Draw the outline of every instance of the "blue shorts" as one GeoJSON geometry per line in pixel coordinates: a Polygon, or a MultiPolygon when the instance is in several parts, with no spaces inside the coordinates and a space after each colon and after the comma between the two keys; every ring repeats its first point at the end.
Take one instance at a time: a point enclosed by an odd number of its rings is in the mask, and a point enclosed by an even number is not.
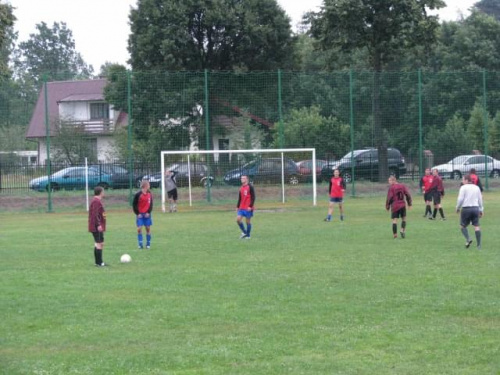
{"type": "MultiPolygon", "coordinates": [[[[143,226],[148,227],[152,226],[152,218],[151,213],[148,218],[143,217],[139,218],[137,216],[136,223],[137,227],[141,227],[143,226]]],[[[142,215],[144,215],[143,213],[142,215]]]]}
{"type": "Polygon", "coordinates": [[[237,212],[237,216],[246,217],[244,218],[249,218],[253,217],[253,211],[244,210],[240,210],[240,208],[237,212]]]}
{"type": "Polygon", "coordinates": [[[343,203],[343,198],[341,197],[330,197],[330,202],[333,203],[343,203]]]}

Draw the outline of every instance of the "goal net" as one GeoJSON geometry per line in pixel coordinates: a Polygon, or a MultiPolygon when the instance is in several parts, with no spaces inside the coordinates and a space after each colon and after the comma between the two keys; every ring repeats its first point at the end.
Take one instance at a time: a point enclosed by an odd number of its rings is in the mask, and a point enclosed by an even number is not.
{"type": "Polygon", "coordinates": [[[169,170],[175,175],[180,202],[188,200],[190,206],[209,203],[226,204],[235,204],[242,174],[247,176],[256,189],[257,201],[261,208],[266,202],[273,203],[282,203],[294,201],[311,202],[315,206],[317,201],[316,187],[320,177],[314,148],[299,148],[295,149],[262,149],[240,150],[180,151],[161,151],[161,171],[152,182],[152,187],[161,187],[162,208],[164,212],[170,208],[166,204],[168,200],[165,185],[165,173],[169,170]]]}

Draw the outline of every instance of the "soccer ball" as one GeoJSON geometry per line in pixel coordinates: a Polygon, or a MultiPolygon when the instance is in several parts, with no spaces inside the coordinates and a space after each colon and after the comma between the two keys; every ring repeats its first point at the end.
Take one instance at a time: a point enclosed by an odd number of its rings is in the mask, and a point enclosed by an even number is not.
{"type": "Polygon", "coordinates": [[[126,254],[123,254],[120,259],[120,262],[123,263],[127,263],[131,262],[132,259],[130,255],[126,254]]]}

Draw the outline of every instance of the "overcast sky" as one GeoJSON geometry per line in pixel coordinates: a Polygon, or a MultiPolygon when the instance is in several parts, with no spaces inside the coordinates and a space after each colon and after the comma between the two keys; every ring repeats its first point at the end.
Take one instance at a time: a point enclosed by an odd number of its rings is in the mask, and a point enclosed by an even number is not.
{"type": "MultiPolygon", "coordinates": [[[[88,64],[92,64],[96,73],[105,62],[119,63],[125,65],[129,57],[127,49],[127,42],[130,31],[128,20],[129,11],[131,6],[135,6],[137,0],[3,0],[15,7],[14,12],[17,19],[14,27],[19,33],[19,41],[24,41],[28,39],[30,34],[36,32],[35,25],[43,21],[50,27],[56,22],[65,22],[73,34],[77,50],[88,64]]],[[[303,13],[310,10],[317,11],[323,0],[277,0],[291,18],[293,28],[299,22],[303,13]]],[[[459,18],[460,14],[469,15],[468,9],[479,0],[445,0],[448,5],[446,9],[439,11],[441,20],[455,20],[459,18]]]]}

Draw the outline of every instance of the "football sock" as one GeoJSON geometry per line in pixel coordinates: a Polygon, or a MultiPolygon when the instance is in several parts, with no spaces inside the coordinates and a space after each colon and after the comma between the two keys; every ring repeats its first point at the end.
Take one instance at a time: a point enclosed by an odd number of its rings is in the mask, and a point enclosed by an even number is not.
{"type": "Polygon", "coordinates": [[[427,205],[426,207],[425,216],[430,215],[432,214],[431,207],[427,205]]]}
{"type": "Polygon", "coordinates": [[[239,222],[238,225],[240,228],[242,232],[242,233],[246,234],[247,233],[242,222],[239,222]]]}
{"type": "Polygon", "coordinates": [[[439,212],[442,218],[444,218],[444,212],[442,208],[439,208],[439,212]]]}
{"type": "Polygon", "coordinates": [[[467,228],[461,228],[461,231],[467,242],[470,240],[469,235],[467,228]]]}
{"type": "Polygon", "coordinates": [[[246,231],[247,237],[250,237],[250,233],[252,228],[252,224],[247,224],[247,229],[246,231]]]}
{"type": "Polygon", "coordinates": [[[406,225],[406,221],[402,221],[401,226],[403,233],[405,231],[406,225]]]}
{"type": "Polygon", "coordinates": [[[146,236],[147,242],[147,246],[150,246],[151,240],[151,234],[147,234],[146,236]]]}
{"type": "Polygon", "coordinates": [[[138,235],[138,242],[139,246],[141,246],[142,248],[143,244],[143,234],[141,233],[139,234],[138,235]]]}
{"type": "Polygon", "coordinates": [[[328,216],[327,214],[327,220],[329,220],[330,221],[332,217],[333,216],[329,214],[328,216]]]}
{"type": "Polygon", "coordinates": [[[435,208],[433,212],[433,216],[432,214],[433,218],[435,218],[437,214],[437,208],[435,208]]]}
{"type": "Polygon", "coordinates": [[[477,245],[479,248],[481,245],[481,231],[479,230],[480,231],[475,231],[475,233],[477,245]]]}
{"type": "Polygon", "coordinates": [[[340,216],[340,220],[343,221],[344,217],[342,213],[340,216]]]}
{"type": "Polygon", "coordinates": [[[102,249],[96,249],[97,259],[97,263],[95,263],[101,265],[103,263],[102,256],[102,249]]]}
{"type": "Polygon", "coordinates": [[[394,224],[393,222],[392,226],[392,230],[394,235],[398,234],[397,233],[397,224],[394,224]]]}
{"type": "Polygon", "coordinates": [[[95,263],[98,264],[99,264],[98,262],[98,258],[97,249],[98,248],[94,247],[94,251],[95,263]]]}

